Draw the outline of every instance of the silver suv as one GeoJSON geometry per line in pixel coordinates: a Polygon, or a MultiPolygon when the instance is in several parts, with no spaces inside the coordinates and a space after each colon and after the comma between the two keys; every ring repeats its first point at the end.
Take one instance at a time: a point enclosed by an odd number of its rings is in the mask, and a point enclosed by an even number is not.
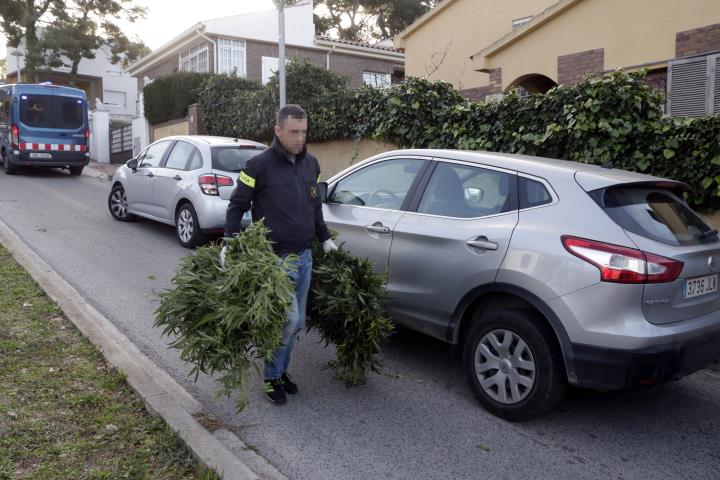
{"type": "Polygon", "coordinates": [[[463,348],[463,361],[472,390],[480,403],[492,413],[510,420],[524,419],[552,409],[563,397],[567,384],[604,390],[654,385],[689,374],[720,359],[720,299],[717,270],[720,266],[720,242],[716,232],[703,222],[682,200],[686,184],[645,175],[585,164],[517,155],[443,150],[407,150],[384,153],[352,166],[320,186],[325,220],[353,254],[373,260],[378,271],[388,272],[388,313],[395,322],[463,348]]]}
{"type": "MultiPolygon", "coordinates": [[[[223,234],[227,207],[238,174],[247,160],[267,147],[261,143],[225,137],[199,136],[172,136],[160,140],[150,145],[137,156],[118,169],[113,177],[111,190],[108,197],[108,208],[114,219],[121,221],[132,221],[138,216],[175,226],[178,241],[183,247],[192,248],[204,242],[208,233],[223,234]]],[[[243,219],[243,224],[250,224],[250,212],[243,219]]]]}

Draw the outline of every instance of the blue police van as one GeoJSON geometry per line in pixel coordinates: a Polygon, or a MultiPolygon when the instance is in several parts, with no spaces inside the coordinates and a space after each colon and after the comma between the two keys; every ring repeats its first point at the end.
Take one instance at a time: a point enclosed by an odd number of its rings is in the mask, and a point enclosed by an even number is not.
{"type": "Polygon", "coordinates": [[[26,84],[0,85],[0,153],[6,174],[14,174],[21,166],[66,168],[74,175],[80,175],[89,161],[89,135],[87,98],[84,91],[74,88],[43,83],[44,84],[26,84]]]}

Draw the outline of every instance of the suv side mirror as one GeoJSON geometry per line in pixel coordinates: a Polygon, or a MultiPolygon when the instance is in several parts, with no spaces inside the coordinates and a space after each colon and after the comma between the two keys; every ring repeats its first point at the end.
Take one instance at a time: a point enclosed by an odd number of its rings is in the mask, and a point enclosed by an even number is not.
{"type": "Polygon", "coordinates": [[[127,165],[128,169],[129,167],[134,173],[137,169],[138,163],[137,159],[132,159],[128,161],[126,165],[127,165]]]}
{"type": "Polygon", "coordinates": [[[317,186],[318,190],[318,194],[321,202],[323,203],[327,203],[328,199],[327,197],[328,193],[328,186],[327,182],[318,182],[317,186]]]}

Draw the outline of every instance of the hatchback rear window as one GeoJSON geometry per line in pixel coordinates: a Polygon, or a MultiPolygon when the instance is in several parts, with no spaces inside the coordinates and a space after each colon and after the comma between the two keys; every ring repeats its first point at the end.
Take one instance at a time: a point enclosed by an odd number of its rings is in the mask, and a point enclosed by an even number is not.
{"type": "Polygon", "coordinates": [[[244,167],[247,160],[259,154],[265,148],[250,148],[238,146],[229,146],[225,147],[211,147],[212,169],[230,172],[240,172],[244,167]]]}
{"type": "Polygon", "coordinates": [[[83,100],[79,98],[47,95],[27,94],[20,94],[20,119],[22,123],[31,127],[40,128],[70,129],[75,130],[81,128],[84,123],[84,109],[83,100]]]}
{"type": "Polygon", "coordinates": [[[719,240],[716,233],[671,190],[663,188],[643,187],[632,186],[606,189],[603,193],[601,206],[616,223],[624,229],[636,234],[668,245],[679,246],[695,245],[719,240]]]}

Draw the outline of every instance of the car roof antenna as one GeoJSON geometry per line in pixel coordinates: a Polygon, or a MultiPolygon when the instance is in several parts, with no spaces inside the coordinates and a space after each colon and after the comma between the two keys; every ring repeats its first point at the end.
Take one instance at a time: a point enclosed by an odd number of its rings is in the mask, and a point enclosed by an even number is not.
{"type": "Polygon", "coordinates": [[[615,168],[614,163],[612,161],[608,161],[607,163],[602,166],[602,168],[611,169],[615,168]]]}
{"type": "Polygon", "coordinates": [[[233,127],[235,135],[234,142],[239,142],[238,128],[237,125],[233,127]]]}

